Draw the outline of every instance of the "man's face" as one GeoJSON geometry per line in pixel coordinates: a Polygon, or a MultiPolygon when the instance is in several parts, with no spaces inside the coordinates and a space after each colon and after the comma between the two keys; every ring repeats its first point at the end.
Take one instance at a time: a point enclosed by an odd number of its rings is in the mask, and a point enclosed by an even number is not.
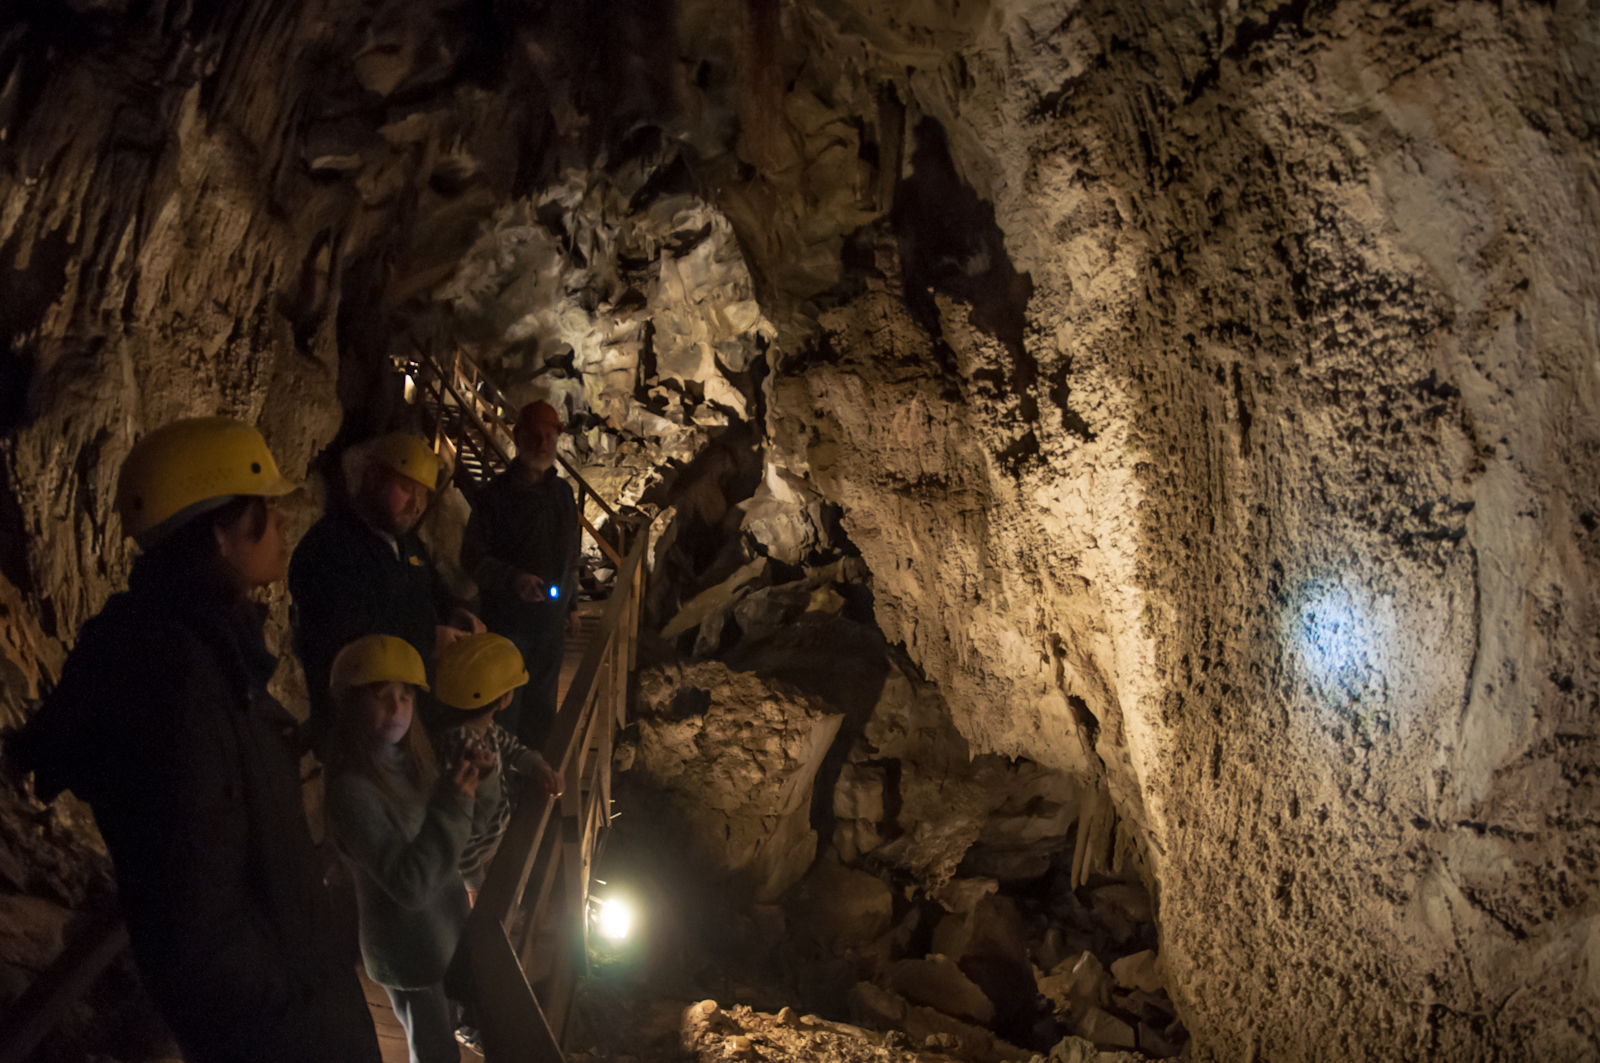
{"type": "Polygon", "coordinates": [[[420,483],[393,470],[375,459],[368,466],[359,498],[364,516],[376,526],[392,535],[401,535],[411,530],[420,519],[428,501],[429,490],[420,483]]]}
{"type": "Polygon", "coordinates": [[[554,465],[560,429],[554,425],[541,422],[536,422],[517,431],[515,439],[518,449],[518,459],[540,473],[554,465]]]}

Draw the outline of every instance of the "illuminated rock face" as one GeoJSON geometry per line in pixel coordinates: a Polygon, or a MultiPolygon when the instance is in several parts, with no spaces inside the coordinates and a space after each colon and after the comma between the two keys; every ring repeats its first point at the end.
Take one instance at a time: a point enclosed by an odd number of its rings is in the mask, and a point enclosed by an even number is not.
{"type": "MultiPolygon", "coordinates": [[[[1136,826],[1159,899],[1163,962],[1202,1059],[1586,1059],[1600,1037],[1595,751],[1597,502],[1593,297],[1590,109],[1577,101],[1596,72],[1593,30],[1548,11],[1459,6],[1377,18],[1348,5],[1320,13],[1105,4],[994,13],[965,27],[924,12],[924,40],[957,41],[946,64],[910,77],[907,110],[939,116],[956,172],[993,206],[993,235],[976,214],[941,243],[927,238],[930,211],[903,197],[874,238],[856,299],[821,316],[822,341],[775,374],[771,433],[792,469],[807,469],[870,564],[880,624],[937,681],[974,749],[1017,752],[1072,771],[1077,735],[1091,733],[1120,817],[1136,826]],[[989,256],[997,242],[1031,284],[1023,309],[989,256]]],[[[912,117],[905,144],[921,179],[941,162],[912,117]]],[[[867,36],[883,51],[914,50],[909,29],[867,36]]]]}
{"type": "MultiPolygon", "coordinates": [[[[192,28],[196,49],[168,39],[151,71],[65,59],[31,36],[17,90],[0,89],[0,288],[5,481],[0,487],[0,639],[6,712],[18,713],[127,564],[107,510],[115,466],[138,431],[171,416],[219,409],[261,419],[287,467],[300,471],[344,410],[376,410],[370,377],[413,322],[439,323],[430,304],[491,220],[642,129],[678,146],[692,183],[730,224],[775,343],[757,402],[769,440],[754,526],[795,558],[818,542],[819,500],[832,504],[870,569],[877,622],[934,684],[972,753],[1028,757],[1115,804],[1118,842],[1157,894],[1162,965],[1201,1059],[1586,1059],[1600,1051],[1600,828],[1596,828],[1600,427],[1596,422],[1595,84],[1600,64],[1592,19],[1561,5],[1086,2],[747,4],[621,5],[600,50],[573,47],[568,15],[505,29],[503,53],[471,52],[472,31],[419,3],[386,20],[332,0],[192,28]]],[[[622,402],[603,376],[634,356],[632,332],[595,356],[594,405],[622,402]]],[[[725,294],[727,337],[760,332],[739,279],[725,294]]]]}

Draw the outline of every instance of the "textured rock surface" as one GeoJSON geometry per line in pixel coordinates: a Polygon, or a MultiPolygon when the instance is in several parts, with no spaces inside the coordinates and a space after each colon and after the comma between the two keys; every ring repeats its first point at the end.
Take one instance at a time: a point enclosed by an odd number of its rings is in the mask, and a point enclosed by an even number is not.
{"type": "MultiPolygon", "coordinates": [[[[807,561],[842,528],[870,569],[873,614],[940,703],[928,760],[972,754],[952,792],[1016,756],[1069,783],[1051,836],[1004,830],[976,875],[1018,874],[1068,826],[1143,875],[1157,902],[1163,970],[1202,1059],[1583,1060],[1600,1051],[1600,826],[1596,825],[1600,424],[1596,424],[1597,16],[1589,4],[1057,0],[618,4],[600,32],[588,6],[306,3],[79,5],[0,40],[0,446],[0,711],[15,718],[49,681],[77,627],[119,582],[128,562],[107,503],[117,462],[139,431],[175,415],[222,410],[258,419],[296,476],[348,411],[367,424],[394,413],[377,377],[385,358],[439,337],[438,295],[475,245],[533,213],[566,264],[541,274],[574,314],[529,324],[530,336],[574,335],[572,373],[543,381],[607,423],[584,442],[626,490],[654,476],[639,439],[669,451],[674,402],[701,440],[744,415],[765,425],[771,445],[684,470],[675,549],[710,587],[747,562],[741,530],[783,562],[807,561]],[[649,263],[615,254],[614,188],[717,213],[682,249],[719,264],[711,324],[661,309],[662,351],[620,325],[631,277],[577,279],[573,249],[646,276],[649,263]],[[605,169],[595,207],[567,173],[605,169]]],[[[951,816],[868,818],[872,753],[851,745],[845,814],[856,851],[936,885],[1004,808],[951,816]]],[[[697,257],[656,250],[653,297],[697,257]]]]}
{"type": "Polygon", "coordinates": [[[806,872],[816,853],[816,835],[809,823],[812,783],[843,718],[817,700],[749,674],[734,673],[718,662],[707,662],[686,667],[670,666],[647,671],[640,676],[637,756],[633,764],[644,780],[673,797],[680,828],[713,877],[737,878],[759,900],[774,900],[806,872]]]}
{"type": "Polygon", "coordinates": [[[1069,767],[1086,736],[1105,765],[1119,815],[1137,824],[1159,901],[1165,964],[1201,1058],[1585,1058],[1597,1051],[1596,829],[1589,814],[1595,745],[1594,478],[1593,244],[1594,218],[1594,26],[1587,8],[1215,5],[1015,5],[968,20],[920,7],[890,31],[864,3],[819,34],[900,58],[935,40],[949,51],[903,82],[910,111],[941,118],[945,136],[907,117],[916,181],[937,192],[941,141],[994,220],[932,241],[903,195],[852,303],[821,315],[825,340],[774,376],[771,422],[791,469],[807,468],[872,568],[879,623],[939,685],[974,749],[1021,753],[1069,767]],[[999,247],[1032,284],[1026,301],[988,254],[999,247]]]}

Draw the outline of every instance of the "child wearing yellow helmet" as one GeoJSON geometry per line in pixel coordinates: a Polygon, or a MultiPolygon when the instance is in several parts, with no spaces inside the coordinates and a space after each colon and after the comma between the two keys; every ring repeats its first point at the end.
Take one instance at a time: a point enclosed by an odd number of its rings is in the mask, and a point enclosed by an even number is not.
{"type": "Polygon", "coordinates": [[[333,741],[328,753],[326,806],[331,831],[354,875],[359,902],[361,951],[369,976],[385,989],[406,1032],[412,1059],[421,1063],[457,1063],[459,1053],[454,1034],[454,1010],[443,984],[466,921],[470,905],[457,867],[472,829],[474,801],[483,775],[490,771],[489,757],[468,751],[439,772],[421,725],[413,725],[416,691],[428,689],[423,661],[413,646],[398,637],[378,634],[358,638],[341,649],[332,662],[330,682],[335,710],[333,741]]]}
{"type": "Polygon", "coordinates": [[[460,868],[469,890],[476,894],[510,820],[512,799],[503,768],[517,773],[548,796],[560,796],[563,786],[561,778],[540,756],[495,722],[495,716],[511,704],[514,690],[528,682],[528,674],[520,653],[508,638],[487,632],[462,637],[444,649],[436,660],[437,698],[458,713],[456,721],[440,734],[440,744],[447,756],[464,757],[474,750],[487,757],[492,765],[478,787],[472,834],[463,852],[460,868]]]}

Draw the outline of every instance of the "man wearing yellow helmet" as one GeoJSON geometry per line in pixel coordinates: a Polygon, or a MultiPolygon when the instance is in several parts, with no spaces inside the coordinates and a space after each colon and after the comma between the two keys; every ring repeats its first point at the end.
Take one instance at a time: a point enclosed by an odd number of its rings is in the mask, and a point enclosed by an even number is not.
{"type": "MultiPolygon", "coordinates": [[[[453,609],[449,596],[415,530],[440,475],[440,459],[418,438],[396,431],[350,448],[345,463],[349,500],[331,504],[298,545],[290,566],[289,585],[293,600],[296,650],[305,668],[312,707],[312,741],[325,737],[333,717],[328,693],[331,664],[340,648],[363,635],[379,633],[402,638],[426,661],[461,631],[443,622],[453,609]]],[[[465,627],[481,627],[470,614],[463,614],[465,627]]]]}
{"type": "Polygon", "coordinates": [[[278,660],[265,646],[255,590],[283,580],[289,559],[282,520],[267,500],[292,490],[255,428],[223,417],[179,421],[145,436],[124,461],[116,499],[124,530],[141,547],[128,587],[83,627],[55,690],[21,733],[7,741],[7,757],[35,775],[36,793],[47,801],[66,788],[90,804],[115,866],[119,900],[141,976],[192,1063],[318,1063],[333,1059],[377,1063],[380,1057],[371,1017],[339,938],[304,815],[293,719],[266,691],[278,660]]]}

